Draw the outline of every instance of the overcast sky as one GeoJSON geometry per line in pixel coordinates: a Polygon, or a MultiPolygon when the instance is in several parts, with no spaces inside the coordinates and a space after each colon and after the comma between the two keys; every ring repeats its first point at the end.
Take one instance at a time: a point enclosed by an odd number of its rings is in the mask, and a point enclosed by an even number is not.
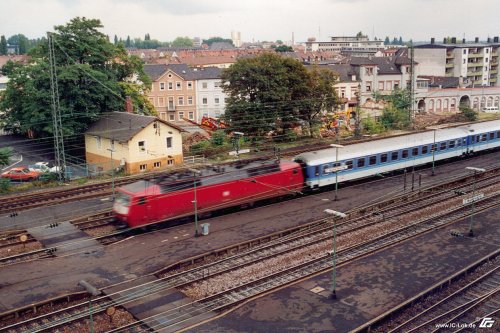
{"type": "Polygon", "coordinates": [[[479,36],[481,40],[500,35],[500,0],[0,0],[0,35],[10,36],[21,32],[29,38],[41,37],[55,25],[64,24],[76,16],[100,19],[104,26],[102,31],[112,38],[115,34],[123,38],[127,36],[143,38],[148,32],[153,40],[170,41],[180,36],[208,38],[215,36],[230,38],[232,30],[241,32],[242,41],[259,41],[292,40],[292,31],[297,42],[305,41],[309,36],[325,41],[329,36],[354,35],[359,31],[380,38],[402,36],[404,40],[427,41],[434,36],[438,42],[445,36],[472,39],[479,36]]]}

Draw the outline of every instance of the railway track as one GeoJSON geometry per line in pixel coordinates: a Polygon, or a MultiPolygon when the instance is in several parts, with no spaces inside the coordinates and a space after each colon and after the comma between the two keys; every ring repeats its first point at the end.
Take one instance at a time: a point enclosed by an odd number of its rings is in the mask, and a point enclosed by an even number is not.
{"type": "MultiPolygon", "coordinates": [[[[321,220],[310,226],[309,230],[303,230],[269,242],[248,250],[208,264],[198,263],[199,267],[189,268],[168,275],[163,273],[160,279],[136,288],[126,296],[115,298],[96,307],[96,312],[110,305],[126,305],[143,297],[163,291],[170,288],[181,288],[195,300],[171,311],[162,313],[156,317],[149,318],[143,322],[155,328],[153,322],[168,320],[173,325],[179,325],[195,315],[207,315],[211,313],[220,313],[239,304],[250,297],[254,297],[297,280],[331,268],[332,256],[327,252],[331,245],[332,226],[329,220],[321,220]],[[242,270],[239,274],[252,277],[251,280],[235,278],[233,273],[242,270]],[[223,286],[224,290],[207,288],[208,284],[215,286],[223,286]],[[286,268],[272,263],[277,262],[287,263],[286,268]],[[242,281],[240,286],[229,281],[242,281]],[[248,274],[248,268],[253,269],[254,274],[248,274]],[[271,272],[265,267],[273,267],[271,272]]],[[[445,225],[468,214],[470,210],[468,206],[447,207],[429,214],[429,210],[422,212],[422,207],[429,206],[428,202],[420,200],[422,206],[406,205],[406,212],[402,209],[393,215],[380,219],[379,215],[360,217],[338,224],[338,239],[339,249],[337,253],[339,263],[345,263],[355,258],[372,253],[386,247],[432,229],[445,225]],[[376,227],[380,230],[376,232],[372,229],[365,232],[365,237],[360,239],[358,231],[376,227]],[[394,223],[402,216],[406,216],[411,222],[394,223]],[[395,228],[388,229],[386,223],[391,221],[395,228]]],[[[477,211],[498,205],[500,195],[497,188],[476,204],[477,211]]],[[[114,330],[117,332],[137,329],[137,323],[130,323],[114,330]]],[[[488,184],[479,185],[488,187],[497,186],[490,179],[488,184]]],[[[456,200],[456,196],[443,201],[456,200]]],[[[440,201],[439,204],[446,206],[446,202],[440,201]]],[[[168,330],[166,326],[159,327],[168,330]]]]}
{"type": "Polygon", "coordinates": [[[500,303],[500,268],[497,267],[484,274],[480,277],[422,312],[416,315],[397,327],[387,333],[414,333],[423,332],[454,331],[458,328],[469,329],[475,328],[479,318],[490,317],[498,311],[500,303]]]}

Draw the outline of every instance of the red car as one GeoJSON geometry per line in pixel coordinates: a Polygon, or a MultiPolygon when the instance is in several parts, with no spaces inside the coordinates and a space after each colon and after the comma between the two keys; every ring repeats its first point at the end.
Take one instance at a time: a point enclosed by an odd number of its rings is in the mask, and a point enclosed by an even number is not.
{"type": "Polygon", "coordinates": [[[26,167],[15,167],[10,170],[3,173],[1,175],[2,178],[7,178],[16,181],[30,181],[38,179],[41,173],[36,171],[31,171],[26,167]]]}

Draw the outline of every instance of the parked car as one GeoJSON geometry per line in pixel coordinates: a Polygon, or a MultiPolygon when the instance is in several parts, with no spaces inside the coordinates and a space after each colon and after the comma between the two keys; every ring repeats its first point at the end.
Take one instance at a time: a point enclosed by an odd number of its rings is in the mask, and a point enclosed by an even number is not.
{"type": "Polygon", "coordinates": [[[28,166],[28,169],[31,171],[44,172],[51,172],[51,169],[48,162],[38,162],[34,164],[28,166]]]}
{"type": "Polygon", "coordinates": [[[1,176],[2,178],[6,178],[17,181],[30,181],[38,179],[41,174],[40,172],[36,171],[31,171],[26,167],[15,167],[8,171],[2,173],[1,176]]]}

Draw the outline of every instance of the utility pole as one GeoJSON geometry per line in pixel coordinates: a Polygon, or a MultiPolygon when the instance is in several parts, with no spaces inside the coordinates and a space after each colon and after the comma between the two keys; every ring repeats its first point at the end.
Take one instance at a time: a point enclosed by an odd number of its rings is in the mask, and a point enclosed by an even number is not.
{"type": "Polygon", "coordinates": [[[412,122],[415,115],[415,88],[416,78],[415,74],[414,57],[414,50],[413,43],[411,40],[410,45],[410,60],[411,64],[410,71],[410,104],[411,102],[409,113],[409,121],[413,126],[412,122]]]}
{"type": "Polygon", "coordinates": [[[355,127],[354,134],[355,138],[359,138],[360,136],[360,115],[361,107],[360,109],[361,101],[361,84],[358,84],[358,88],[356,93],[355,94],[357,98],[357,102],[355,116],[355,127]]]}
{"type": "Polygon", "coordinates": [[[60,109],[58,87],[57,81],[56,62],[54,50],[54,44],[53,35],[47,31],[49,59],[50,79],[52,103],[53,130],[55,155],[55,163],[57,167],[58,178],[61,183],[65,180],[65,169],[66,165],[64,147],[63,129],[62,126],[60,109]]]}

